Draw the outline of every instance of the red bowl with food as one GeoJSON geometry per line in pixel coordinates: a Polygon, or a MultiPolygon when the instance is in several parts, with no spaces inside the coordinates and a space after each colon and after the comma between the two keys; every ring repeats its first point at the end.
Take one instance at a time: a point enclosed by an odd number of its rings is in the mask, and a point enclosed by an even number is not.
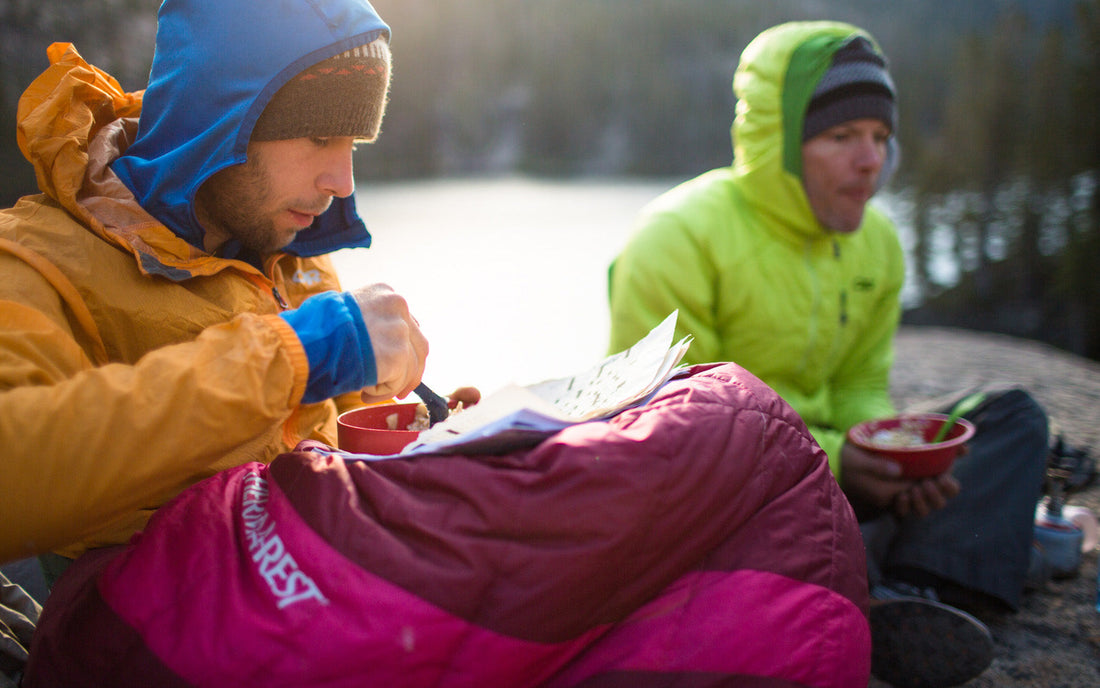
{"type": "Polygon", "coordinates": [[[379,455],[387,455],[399,453],[406,446],[418,438],[421,426],[427,427],[426,410],[418,412],[418,408],[424,409],[424,404],[414,403],[390,403],[363,407],[344,412],[337,418],[338,444],[340,449],[353,453],[379,455]]]}
{"type": "Polygon", "coordinates": [[[908,478],[923,478],[938,475],[948,470],[975,432],[974,426],[966,419],[958,418],[943,440],[937,443],[932,443],[943,424],[949,420],[948,415],[931,413],[905,414],[889,418],[869,420],[853,426],[847,433],[848,440],[857,447],[886,457],[898,463],[902,468],[902,476],[908,478]]]}

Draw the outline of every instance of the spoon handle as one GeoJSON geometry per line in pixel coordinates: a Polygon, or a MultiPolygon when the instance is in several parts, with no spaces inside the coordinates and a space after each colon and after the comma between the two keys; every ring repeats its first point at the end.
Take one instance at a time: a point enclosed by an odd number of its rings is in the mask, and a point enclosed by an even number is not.
{"type": "Polygon", "coordinates": [[[955,424],[958,418],[974,408],[986,398],[986,394],[982,392],[976,392],[964,398],[957,402],[950,412],[948,418],[941,426],[931,443],[935,444],[943,441],[949,431],[955,424]]]}
{"type": "Polygon", "coordinates": [[[429,414],[429,425],[432,426],[448,417],[449,411],[447,400],[434,392],[426,384],[422,383],[413,390],[424,403],[428,410],[429,414]]]}

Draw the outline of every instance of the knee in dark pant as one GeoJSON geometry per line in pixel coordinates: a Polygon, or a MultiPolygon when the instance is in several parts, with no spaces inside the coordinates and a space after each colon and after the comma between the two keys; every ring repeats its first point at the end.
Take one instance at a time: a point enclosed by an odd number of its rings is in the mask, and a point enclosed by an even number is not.
{"type": "Polygon", "coordinates": [[[1034,443],[1045,447],[1048,443],[1048,418],[1042,406],[1025,390],[1019,387],[1012,387],[1006,389],[991,391],[987,399],[966,417],[974,423],[980,433],[989,431],[995,428],[1021,443],[1034,443]]]}

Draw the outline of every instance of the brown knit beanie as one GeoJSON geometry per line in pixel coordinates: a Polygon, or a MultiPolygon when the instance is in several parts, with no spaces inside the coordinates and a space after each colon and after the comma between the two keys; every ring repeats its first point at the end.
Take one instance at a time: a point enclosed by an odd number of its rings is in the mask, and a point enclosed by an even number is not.
{"type": "Polygon", "coordinates": [[[829,68],[822,77],[813,93],[804,118],[803,142],[833,126],[856,119],[875,118],[885,122],[893,133],[897,127],[897,116],[894,85],[887,68],[886,60],[865,37],[857,36],[836,51],[829,68]]]}
{"type": "Polygon", "coordinates": [[[251,135],[252,141],[268,141],[307,137],[338,137],[349,136],[368,141],[374,140],[378,133],[386,105],[390,71],[390,54],[387,38],[381,37],[373,42],[322,61],[304,70],[291,79],[278,90],[260,116],[251,135]]]}

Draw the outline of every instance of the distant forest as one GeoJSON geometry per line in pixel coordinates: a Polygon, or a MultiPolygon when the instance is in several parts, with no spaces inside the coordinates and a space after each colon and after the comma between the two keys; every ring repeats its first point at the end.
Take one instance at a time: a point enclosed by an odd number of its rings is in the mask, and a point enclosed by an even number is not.
{"type": "MultiPolygon", "coordinates": [[[[520,173],[554,177],[629,176],[686,177],[730,162],[731,78],[741,50],[761,29],[796,18],[850,21],[872,32],[887,53],[900,94],[902,168],[891,185],[916,236],[914,274],[922,298],[905,313],[907,322],[956,325],[1034,338],[1100,361],[1100,0],[719,0],[375,0],[374,5],[393,28],[394,84],[380,142],[357,153],[357,174],[370,180],[520,173]],[[946,254],[959,269],[945,275],[936,265],[946,254]]],[[[115,76],[128,91],[143,88],[152,54],[157,0],[0,0],[0,131],[0,204],[36,190],[33,173],[15,146],[15,112],[19,94],[46,65],[45,48],[53,41],[72,41],[87,59],[115,76]]]]}

